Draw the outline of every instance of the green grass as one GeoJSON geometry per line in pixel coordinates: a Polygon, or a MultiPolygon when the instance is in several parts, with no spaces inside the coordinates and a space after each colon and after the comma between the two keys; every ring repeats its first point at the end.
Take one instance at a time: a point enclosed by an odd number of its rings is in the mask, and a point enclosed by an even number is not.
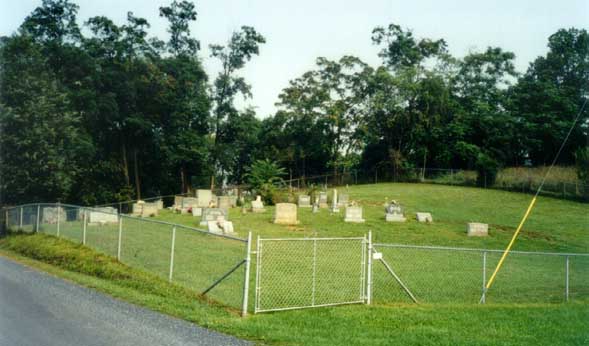
{"type": "Polygon", "coordinates": [[[579,303],[561,304],[494,305],[490,304],[485,306],[452,304],[428,305],[395,304],[368,306],[354,305],[330,308],[314,309],[262,314],[241,318],[236,313],[196,295],[192,291],[180,286],[170,284],[156,276],[126,266],[105,255],[93,251],[83,246],[41,234],[31,235],[14,235],[0,240],[0,254],[11,257],[28,265],[131,302],[217,330],[264,344],[281,345],[531,345],[586,345],[589,341],[589,310],[587,305],[579,303]]]}
{"type": "MultiPolygon", "coordinates": [[[[298,208],[299,222],[297,226],[276,225],[272,223],[274,208],[270,205],[265,213],[249,213],[243,216],[238,208],[230,210],[230,217],[239,236],[246,237],[248,230],[263,237],[307,237],[316,235],[322,237],[363,236],[372,229],[374,242],[501,249],[505,248],[533,196],[525,194],[467,187],[421,184],[389,183],[373,185],[359,185],[340,188],[339,193],[346,193],[364,209],[365,224],[352,224],[343,222],[344,211],[332,215],[327,209],[323,209],[317,214],[313,214],[310,209],[298,208]],[[386,198],[397,200],[404,208],[409,220],[405,223],[385,223],[383,205],[386,198]],[[481,222],[490,224],[490,236],[485,238],[466,237],[466,222],[481,222]],[[434,224],[421,224],[414,219],[417,211],[432,212],[434,224]]],[[[539,197],[535,207],[513,249],[517,250],[567,252],[589,252],[589,204],[544,197],[539,197]]],[[[193,226],[197,226],[200,219],[187,215],[174,214],[164,210],[157,219],[193,226]]]]}

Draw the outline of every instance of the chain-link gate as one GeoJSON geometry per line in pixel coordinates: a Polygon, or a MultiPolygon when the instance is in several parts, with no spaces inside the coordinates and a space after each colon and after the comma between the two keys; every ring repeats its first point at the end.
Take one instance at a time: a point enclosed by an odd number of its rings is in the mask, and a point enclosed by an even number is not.
{"type": "Polygon", "coordinates": [[[361,238],[321,238],[257,239],[257,250],[255,305],[255,312],[261,312],[356,303],[364,303],[367,299],[368,246],[369,242],[365,236],[361,238]]]}

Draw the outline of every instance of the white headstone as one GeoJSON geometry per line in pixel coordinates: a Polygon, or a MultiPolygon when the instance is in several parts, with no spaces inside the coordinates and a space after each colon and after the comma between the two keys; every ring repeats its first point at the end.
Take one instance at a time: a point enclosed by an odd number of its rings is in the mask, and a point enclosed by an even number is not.
{"type": "Polygon", "coordinates": [[[260,195],[258,195],[255,200],[251,202],[252,208],[252,212],[256,213],[263,212],[265,211],[263,203],[260,195]]]}
{"type": "Polygon", "coordinates": [[[87,220],[89,224],[99,224],[114,223],[118,223],[118,213],[116,209],[111,207],[103,207],[97,208],[89,209],[87,216],[88,218],[87,220]]]}
{"type": "Polygon", "coordinates": [[[319,195],[319,207],[322,208],[328,208],[327,193],[325,192],[320,192],[319,195]]]}
{"type": "Polygon", "coordinates": [[[202,208],[198,207],[193,207],[192,210],[192,215],[196,217],[198,217],[202,216],[202,208]]]}
{"type": "Polygon", "coordinates": [[[182,200],[181,204],[181,208],[185,208],[187,209],[198,206],[198,199],[193,197],[184,197],[182,200]]]}
{"type": "Polygon", "coordinates": [[[433,219],[431,213],[427,212],[417,212],[416,214],[416,218],[418,222],[423,222],[432,223],[433,221],[433,219]]]}
{"type": "Polygon", "coordinates": [[[311,206],[311,199],[309,195],[299,195],[298,198],[298,207],[301,208],[310,208],[311,206]]]}
{"type": "Polygon", "coordinates": [[[67,221],[67,216],[64,208],[62,207],[44,207],[42,210],[42,223],[56,224],[58,220],[58,212],[59,214],[59,223],[67,221]]]}
{"type": "Polygon", "coordinates": [[[182,201],[184,197],[184,196],[179,195],[175,195],[174,198],[174,207],[177,208],[181,208],[182,206],[182,201]]]}
{"type": "Polygon", "coordinates": [[[467,223],[467,235],[470,236],[488,236],[488,224],[482,223],[476,223],[472,222],[474,223],[467,223]]]}
{"type": "Polygon", "coordinates": [[[363,223],[366,221],[362,218],[363,216],[363,211],[362,207],[356,206],[349,206],[345,208],[345,215],[344,222],[359,223],[363,223]]]}
{"type": "Polygon", "coordinates": [[[203,189],[197,189],[196,194],[198,202],[197,206],[200,207],[209,207],[211,201],[213,201],[213,198],[211,190],[203,189]]]}
{"type": "Polygon", "coordinates": [[[338,206],[341,207],[346,207],[349,201],[349,195],[347,194],[339,194],[338,199],[338,206]]]}
{"type": "Polygon", "coordinates": [[[148,217],[157,216],[159,211],[157,203],[143,203],[141,208],[141,212],[140,216],[143,217],[148,217]]]}
{"type": "Polygon", "coordinates": [[[338,203],[338,196],[337,189],[333,189],[333,196],[332,203],[331,212],[335,213],[339,212],[338,203]]]}
{"type": "Polygon", "coordinates": [[[290,203],[278,203],[275,210],[274,223],[279,224],[286,224],[291,225],[298,224],[297,215],[297,208],[296,204],[290,203]]]}
{"type": "Polygon", "coordinates": [[[232,207],[232,201],[230,196],[221,196],[217,197],[217,206],[218,208],[229,209],[232,207]]]}

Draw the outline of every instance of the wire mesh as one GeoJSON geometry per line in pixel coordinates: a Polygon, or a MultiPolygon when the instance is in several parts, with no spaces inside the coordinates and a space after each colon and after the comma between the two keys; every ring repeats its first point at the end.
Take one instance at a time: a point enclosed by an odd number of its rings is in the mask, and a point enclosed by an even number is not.
{"type": "Polygon", "coordinates": [[[364,301],[366,266],[366,242],[364,238],[311,238],[309,239],[260,239],[258,245],[256,295],[255,312],[351,303],[359,303],[364,301]]]}
{"type": "MultiPolygon", "coordinates": [[[[375,245],[375,250],[382,253],[382,257],[420,303],[454,303],[477,302],[481,295],[483,278],[482,272],[483,254],[478,252],[455,251],[442,249],[437,250],[417,248],[390,247],[375,245]]],[[[412,301],[400,284],[388,271],[380,259],[373,262],[373,297],[375,302],[385,303],[390,302],[408,302],[412,301]]]]}
{"type": "MultiPolygon", "coordinates": [[[[510,253],[503,264],[486,296],[486,301],[490,303],[555,303],[565,301],[565,291],[566,275],[565,271],[566,259],[562,256],[556,256],[514,253],[510,253]]],[[[502,254],[498,252],[490,253],[488,262],[489,268],[487,273],[490,277],[502,254]]]]}
{"type": "Polygon", "coordinates": [[[106,254],[113,257],[117,257],[118,250],[119,218],[115,211],[111,213],[95,209],[88,209],[86,212],[86,245],[106,254]]]}
{"type": "Polygon", "coordinates": [[[589,256],[584,257],[578,256],[569,256],[569,300],[576,301],[589,301],[589,256]]]}
{"type": "Polygon", "coordinates": [[[138,218],[128,217],[123,216],[123,228],[121,238],[121,255],[120,260],[125,264],[145,270],[167,279],[169,274],[169,269],[172,233],[172,226],[159,224],[154,222],[148,222],[138,218]]]}
{"type": "MultiPolygon", "coordinates": [[[[201,293],[209,287],[243,260],[245,256],[245,242],[232,239],[225,238],[183,227],[176,227],[173,281],[201,293]]],[[[213,299],[237,308],[241,307],[244,272],[242,265],[238,269],[211,290],[207,295],[213,299]]],[[[168,258],[170,254],[170,248],[168,248],[168,258]]]]}
{"type": "MultiPolygon", "coordinates": [[[[382,257],[420,303],[478,303],[483,292],[483,288],[490,278],[503,252],[494,250],[433,247],[386,244],[376,244],[374,249],[382,253],[382,257]]],[[[490,289],[485,294],[485,303],[555,303],[567,301],[567,276],[568,278],[568,300],[589,300],[589,256],[570,254],[552,254],[533,252],[515,252],[509,254],[490,289]],[[569,260],[569,270],[568,277],[566,268],[567,256],[569,260]]],[[[379,260],[373,263],[373,298],[376,303],[398,303],[411,302],[410,298],[401,285],[379,260]]]]}

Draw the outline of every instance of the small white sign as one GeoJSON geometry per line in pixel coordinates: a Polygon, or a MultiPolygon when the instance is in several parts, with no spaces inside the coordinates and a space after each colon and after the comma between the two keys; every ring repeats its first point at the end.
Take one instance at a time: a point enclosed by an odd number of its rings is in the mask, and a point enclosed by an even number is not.
{"type": "Polygon", "coordinates": [[[378,260],[382,259],[382,253],[378,252],[374,252],[373,254],[373,258],[374,260],[378,260]]]}

